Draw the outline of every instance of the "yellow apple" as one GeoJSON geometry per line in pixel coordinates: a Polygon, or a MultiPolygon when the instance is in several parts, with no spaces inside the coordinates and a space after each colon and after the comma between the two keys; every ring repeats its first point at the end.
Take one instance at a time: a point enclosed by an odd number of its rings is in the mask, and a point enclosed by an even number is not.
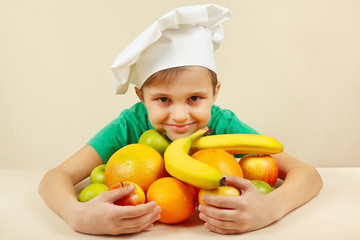
{"type": "Polygon", "coordinates": [[[90,182],[93,183],[101,183],[105,184],[105,169],[106,165],[104,164],[98,166],[93,169],[90,175],[90,182]]]}
{"type": "Polygon", "coordinates": [[[214,189],[200,189],[198,197],[199,204],[207,204],[202,200],[202,196],[206,194],[218,196],[240,196],[241,194],[241,192],[236,188],[232,186],[221,186],[214,189]]]}
{"type": "Polygon", "coordinates": [[[109,187],[104,184],[100,183],[93,183],[84,188],[79,194],[78,199],[81,202],[86,202],[90,200],[96,196],[104,192],[108,191],[109,187]]]}

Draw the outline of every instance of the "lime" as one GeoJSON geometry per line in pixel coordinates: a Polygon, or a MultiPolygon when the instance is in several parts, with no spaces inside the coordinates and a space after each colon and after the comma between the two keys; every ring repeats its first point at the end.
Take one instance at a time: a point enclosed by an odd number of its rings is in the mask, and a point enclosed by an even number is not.
{"type": "Polygon", "coordinates": [[[258,189],[262,194],[266,194],[273,191],[272,187],[266,182],[259,180],[251,180],[251,181],[258,189]]]}

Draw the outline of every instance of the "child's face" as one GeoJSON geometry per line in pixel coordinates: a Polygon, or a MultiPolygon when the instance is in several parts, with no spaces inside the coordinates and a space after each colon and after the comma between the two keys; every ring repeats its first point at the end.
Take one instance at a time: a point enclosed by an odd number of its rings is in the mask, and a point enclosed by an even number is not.
{"type": "Polygon", "coordinates": [[[205,127],[209,123],[211,116],[211,108],[215,101],[221,83],[218,83],[214,91],[210,75],[206,69],[201,67],[193,66],[178,74],[167,84],[159,84],[144,86],[142,92],[136,88],[136,92],[140,99],[144,104],[147,109],[150,122],[154,128],[165,133],[169,139],[173,141],[179,138],[188,136],[201,128],[205,127]]]}

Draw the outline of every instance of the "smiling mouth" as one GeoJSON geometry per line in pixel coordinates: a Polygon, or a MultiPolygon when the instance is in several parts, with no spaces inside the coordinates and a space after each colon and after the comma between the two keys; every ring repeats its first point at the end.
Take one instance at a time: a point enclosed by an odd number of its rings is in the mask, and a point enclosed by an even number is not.
{"type": "Polygon", "coordinates": [[[182,133],[187,131],[190,127],[191,125],[192,127],[193,123],[189,123],[191,124],[179,125],[167,124],[167,126],[171,128],[174,131],[178,133],[182,133]]]}

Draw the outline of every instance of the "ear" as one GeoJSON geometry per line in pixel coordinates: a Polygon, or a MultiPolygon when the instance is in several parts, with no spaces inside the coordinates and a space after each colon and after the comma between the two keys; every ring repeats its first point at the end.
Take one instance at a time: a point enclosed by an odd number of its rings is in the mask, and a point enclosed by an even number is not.
{"type": "Polygon", "coordinates": [[[144,99],[143,94],[139,88],[137,87],[134,88],[137,95],[141,102],[144,103],[144,99]]]}
{"type": "Polygon", "coordinates": [[[218,81],[214,91],[214,103],[216,99],[221,86],[221,82],[219,81],[218,81]]]}

